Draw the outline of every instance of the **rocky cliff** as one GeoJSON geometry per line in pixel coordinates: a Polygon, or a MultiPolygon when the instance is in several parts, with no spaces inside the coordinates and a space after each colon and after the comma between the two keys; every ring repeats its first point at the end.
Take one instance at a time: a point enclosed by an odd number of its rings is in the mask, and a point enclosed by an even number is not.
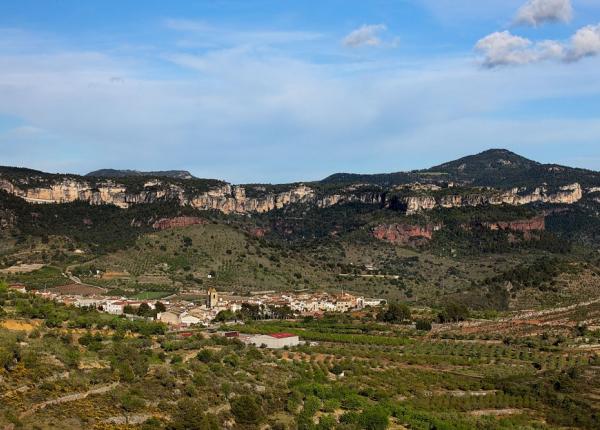
{"type": "Polygon", "coordinates": [[[93,205],[106,204],[112,204],[125,209],[133,204],[153,203],[160,201],[176,201],[182,206],[187,205],[203,210],[217,210],[226,213],[249,213],[254,212],[261,213],[282,208],[290,204],[304,202],[314,202],[315,194],[311,188],[301,185],[292,188],[287,191],[278,193],[266,193],[259,197],[246,197],[245,187],[226,184],[212,188],[208,191],[191,193],[179,185],[159,180],[146,181],[141,190],[131,191],[124,185],[112,180],[108,180],[97,183],[93,183],[83,180],[76,180],[68,179],[49,181],[41,185],[34,186],[15,184],[11,181],[0,178],[0,189],[19,197],[31,203],[64,203],[76,201],[85,201],[93,205]]]}
{"type": "Polygon", "coordinates": [[[248,187],[216,182],[201,190],[163,179],[152,179],[133,186],[124,184],[117,179],[93,181],[78,177],[63,177],[44,179],[36,178],[33,182],[22,178],[18,180],[0,176],[0,189],[32,203],[63,203],[77,201],[85,201],[93,205],[112,204],[125,209],[134,204],[142,204],[173,200],[182,206],[189,206],[202,210],[215,210],[227,213],[263,213],[301,203],[323,208],[339,204],[356,202],[390,207],[411,214],[438,208],[447,208],[490,205],[522,205],[539,202],[554,204],[574,204],[583,197],[583,189],[577,182],[551,191],[542,186],[529,191],[523,187],[506,191],[501,190],[473,188],[463,192],[428,188],[424,189],[419,183],[406,186],[398,197],[390,198],[390,193],[382,187],[357,186],[324,192],[315,187],[302,184],[280,187],[278,191],[257,191],[254,187],[250,196],[246,195],[248,187]]]}
{"type": "Polygon", "coordinates": [[[377,239],[394,244],[398,244],[405,245],[420,239],[431,240],[434,232],[440,229],[442,225],[437,225],[429,224],[424,226],[396,223],[398,224],[383,224],[375,227],[372,232],[373,236],[377,239]]]}
{"type": "Polygon", "coordinates": [[[583,190],[579,183],[575,183],[570,185],[564,186],[553,192],[550,191],[544,187],[538,187],[529,193],[526,189],[519,189],[517,188],[507,191],[485,189],[465,194],[449,194],[440,196],[430,195],[421,195],[402,197],[398,200],[404,205],[407,215],[438,208],[473,207],[487,205],[500,205],[504,204],[517,206],[535,203],[564,204],[574,204],[583,198],[583,190]]]}
{"type": "Polygon", "coordinates": [[[546,227],[544,215],[530,219],[524,220],[507,221],[489,222],[483,223],[484,226],[492,230],[507,230],[521,232],[526,234],[537,231],[544,231],[546,227]]]}

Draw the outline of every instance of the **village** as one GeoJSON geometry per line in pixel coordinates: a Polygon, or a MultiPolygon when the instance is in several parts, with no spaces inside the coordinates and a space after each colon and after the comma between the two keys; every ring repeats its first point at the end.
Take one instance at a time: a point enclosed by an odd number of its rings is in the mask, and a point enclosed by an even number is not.
{"type": "MultiPolygon", "coordinates": [[[[10,284],[10,288],[21,293],[32,293],[45,299],[81,308],[88,308],[130,319],[151,319],[167,324],[172,331],[184,332],[192,328],[216,328],[223,324],[239,323],[244,314],[254,319],[285,319],[299,317],[321,317],[326,313],[340,313],[378,307],[387,304],[384,299],[373,299],[353,295],[343,291],[339,293],[319,292],[281,292],[267,291],[253,293],[245,297],[226,292],[219,292],[215,289],[187,291],[189,299],[184,295],[158,300],[139,300],[123,297],[112,297],[109,290],[85,284],[74,283],[54,288],[41,290],[30,290],[22,284],[10,284]],[[191,300],[199,296],[205,298],[200,300],[191,300]]],[[[276,349],[298,345],[300,341],[298,336],[288,333],[281,333],[258,335],[247,335],[236,332],[223,332],[224,336],[237,338],[244,343],[276,349]]]]}

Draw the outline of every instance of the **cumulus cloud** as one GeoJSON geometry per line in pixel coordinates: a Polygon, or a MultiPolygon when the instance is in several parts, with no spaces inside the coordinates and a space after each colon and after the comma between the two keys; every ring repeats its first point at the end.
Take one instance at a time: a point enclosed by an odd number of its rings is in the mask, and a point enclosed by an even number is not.
{"type": "Polygon", "coordinates": [[[566,58],[567,61],[576,61],[584,57],[593,56],[600,54],[600,24],[596,25],[591,25],[584,27],[579,30],[572,36],[570,44],[571,45],[566,58]]]}
{"type": "Polygon", "coordinates": [[[514,20],[515,24],[521,24],[535,26],[548,22],[570,22],[573,15],[573,9],[571,4],[571,0],[528,0],[527,3],[520,8],[514,20]]]}
{"type": "Polygon", "coordinates": [[[483,55],[482,63],[485,67],[492,68],[500,66],[529,64],[549,60],[561,61],[567,63],[575,62],[587,57],[600,55],[600,24],[583,27],[572,36],[568,42],[564,42],[553,40],[548,40],[536,42],[529,39],[514,35],[507,31],[493,33],[479,40],[475,46],[476,50],[483,55]]]}
{"type": "Polygon", "coordinates": [[[383,24],[378,24],[374,25],[364,25],[348,34],[343,40],[343,45],[354,48],[364,46],[378,46],[382,44],[380,36],[381,33],[386,31],[387,27],[383,24]]]}
{"type": "Polygon", "coordinates": [[[526,38],[514,35],[507,31],[493,33],[478,41],[475,48],[483,54],[483,66],[491,68],[506,65],[520,65],[527,64],[549,59],[556,59],[564,56],[564,48],[560,43],[553,41],[534,42],[526,38]]]}

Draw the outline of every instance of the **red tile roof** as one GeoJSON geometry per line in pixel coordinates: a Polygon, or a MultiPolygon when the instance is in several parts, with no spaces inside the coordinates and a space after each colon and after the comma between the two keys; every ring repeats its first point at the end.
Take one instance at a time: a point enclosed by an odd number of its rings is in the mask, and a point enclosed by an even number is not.
{"type": "Polygon", "coordinates": [[[270,334],[270,336],[278,339],[282,339],[292,337],[298,336],[297,335],[289,333],[273,333],[275,334],[270,334]]]}

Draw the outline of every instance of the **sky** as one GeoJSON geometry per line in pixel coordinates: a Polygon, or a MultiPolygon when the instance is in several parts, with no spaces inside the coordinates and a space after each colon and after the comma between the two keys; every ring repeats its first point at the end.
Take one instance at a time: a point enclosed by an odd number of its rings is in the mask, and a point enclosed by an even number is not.
{"type": "Polygon", "coordinates": [[[507,148],[531,159],[600,170],[600,0],[169,0],[0,0],[0,164],[33,168],[53,172],[85,173],[100,168],[151,170],[184,169],[199,177],[224,179],[236,183],[274,183],[317,180],[336,172],[377,173],[424,168],[491,148],[507,148]]]}

